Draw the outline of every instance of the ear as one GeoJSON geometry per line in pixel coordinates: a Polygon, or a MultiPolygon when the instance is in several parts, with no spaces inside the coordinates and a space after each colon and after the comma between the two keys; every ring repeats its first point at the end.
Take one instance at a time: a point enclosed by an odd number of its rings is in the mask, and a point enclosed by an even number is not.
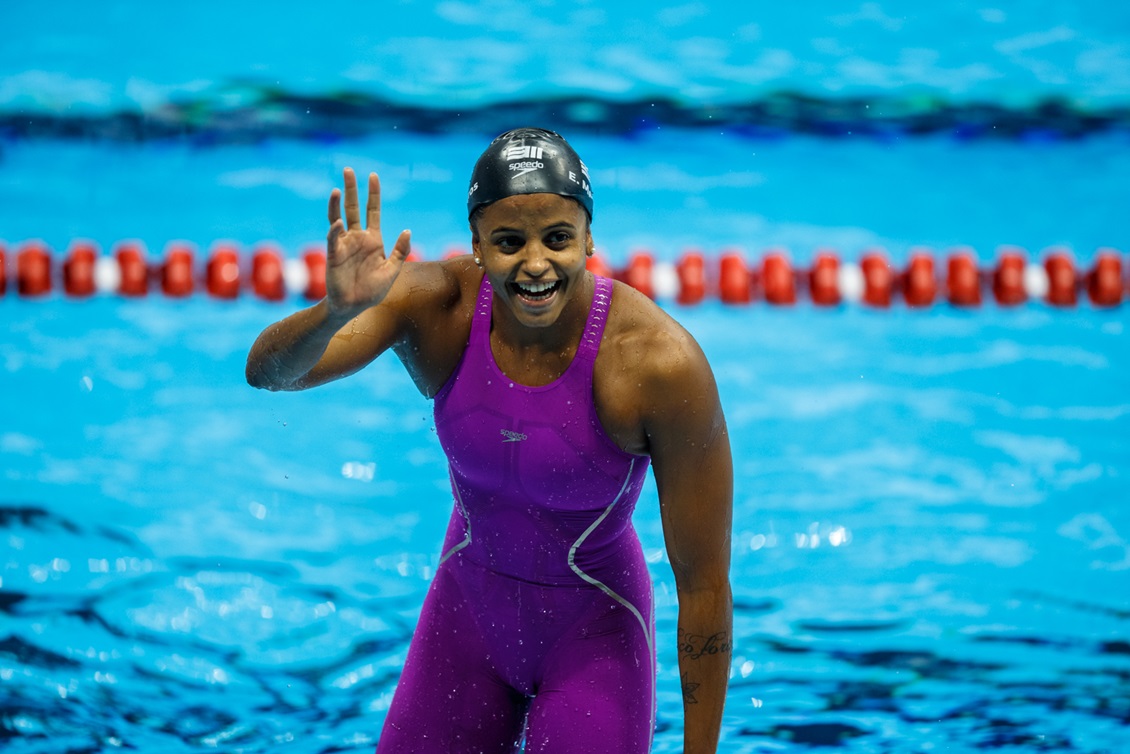
{"type": "Polygon", "coordinates": [[[585,247],[587,256],[593,256],[595,251],[594,241],[592,235],[591,228],[587,228],[585,235],[585,247]]]}

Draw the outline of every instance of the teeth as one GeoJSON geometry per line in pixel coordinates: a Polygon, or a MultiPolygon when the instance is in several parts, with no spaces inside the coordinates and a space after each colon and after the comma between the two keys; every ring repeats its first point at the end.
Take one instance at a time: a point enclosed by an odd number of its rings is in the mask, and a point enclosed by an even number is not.
{"type": "Polygon", "coordinates": [[[550,290],[556,286],[558,281],[551,281],[553,282],[535,283],[525,283],[517,284],[522,291],[535,295],[543,293],[550,290]]]}

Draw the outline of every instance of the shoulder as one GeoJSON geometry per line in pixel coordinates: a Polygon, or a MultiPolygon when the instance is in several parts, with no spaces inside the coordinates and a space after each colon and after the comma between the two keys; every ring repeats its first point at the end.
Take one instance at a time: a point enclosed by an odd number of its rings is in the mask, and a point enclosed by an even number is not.
{"type": "Polygon", "coordinates": [[[708,361],[698,343],[686,329],[653,301],[627,284],[616,282],[613,289],[612,303],[601,349],[607,349],[621,368],[627,367],[637,380],[653,384],[658,388],[671,387],[687,380],[694,381],[711,377],[708,361]]]}
{"type": "Polygon", "coordinates": [[[464,308],[469,312],[472,308],[483,275],[469,255],[433,262],[405,262],[401,272],[384,302],[363,314],[361,319],[375,319],[391,315],[399,321],[402,335],[408,336],[433,322],[446,320],[464,308]]]}
{"type": "Polygon", "coordinates": [[[715,379],[705,355],[692,335],[654,302],[626,284],[615,283],[612,302],[594,373],[594,391],[600,416],[610,434],[628,452],[649,453],[653,456],[676,437],[699,438],[713,433],[721,420],[721,408],[715,379]]]}
{"type": "Polygon", "coordinates": [[[402,271],[390,293],[387,303],[400,309],[407,310],[422,308],[449,307],[470,293],[476,296],[483,272],[474,264],[471,255],[462,255],[447,260],[432,262],[405,262],[402,271]]]}
{"type": "Polygon", "coordinates": [[[467,255],[438,262],[406,263],[389,298],[378,309],[386,307],[398,321],[397,334],[393,347],[420,391],[427,396],[433,396],[448,379],[458,363],[468,340],[475,304],[484,274],[467,255]]]}

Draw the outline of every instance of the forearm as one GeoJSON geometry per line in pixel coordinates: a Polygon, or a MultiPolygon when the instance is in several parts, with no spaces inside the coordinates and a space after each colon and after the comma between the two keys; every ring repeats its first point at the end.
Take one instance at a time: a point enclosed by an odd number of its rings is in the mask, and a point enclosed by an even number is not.
{"type": "Polygon", "coordinates": [[[728,581],[719,588],[679,594],[678,645],[678,658],[683,696],[685,730],[684,754],[714,754],[717,750],[732,654],[732,598],[728,581]]]}
{"type": "Polygon", "coordinates": [[[332,315],[324,301],[294,314],[267,328],[256,340],[249,353],[246,368],[246,377],[249,384],[255,387],[276,390],[294,389],[299,381],[311,371],[321,358],[333,337],[349,320],[342,315],[332,315]]]}

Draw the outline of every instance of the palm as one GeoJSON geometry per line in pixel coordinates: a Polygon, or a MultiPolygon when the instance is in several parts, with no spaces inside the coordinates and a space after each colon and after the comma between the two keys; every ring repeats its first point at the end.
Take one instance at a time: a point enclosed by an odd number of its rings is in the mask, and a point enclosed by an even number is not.
{"type": "Polygon", "coordinates": [[[341,194],[335,189],[331,195],[329,205],[329,219],[331,226],[327,240],[327,301],[332,309],[350,313],[356,313],[383,300],[392,286],[410,250],[410,231],[402,232],[387,256],[380,229],[380,185],[377,175],[370,173],[366,211],[366,227],[362,227],[356,178],[352,170],[347,167],[344,174],[345,184],[345,218],[341,214],[341,194]]]}

